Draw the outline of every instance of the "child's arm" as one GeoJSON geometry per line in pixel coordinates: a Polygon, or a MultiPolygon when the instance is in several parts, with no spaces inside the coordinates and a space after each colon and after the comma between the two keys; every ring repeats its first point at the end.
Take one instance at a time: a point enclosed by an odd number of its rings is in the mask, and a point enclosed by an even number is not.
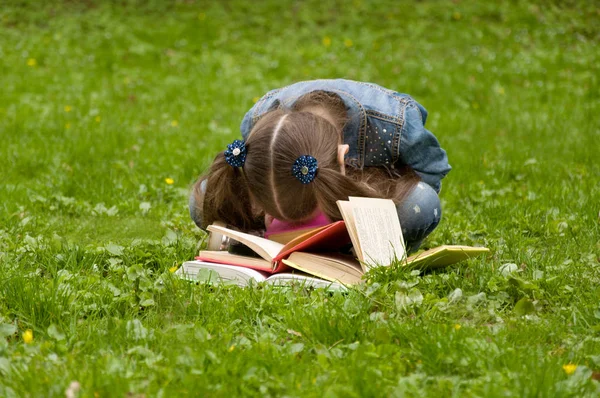
{"type": "Polygon", "coordinates": [[[434,188],[439,193],[441,186],[441,179],[451,170],[445,150],[442,149],[436,137],[423,126],[426,118],[426,112],[418,103],[412,102],[407,106],[405,116],[405,122],[402,131],[400,140],[399,157],[401,162],[411,167],[421,177],[422,181],[434,188]]]}

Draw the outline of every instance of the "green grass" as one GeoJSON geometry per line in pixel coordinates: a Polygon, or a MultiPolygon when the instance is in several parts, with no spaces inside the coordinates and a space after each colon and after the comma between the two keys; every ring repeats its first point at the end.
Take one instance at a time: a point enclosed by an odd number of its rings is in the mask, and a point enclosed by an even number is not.
{"type": "Polygon", "coordinates": [[[50,2],[6,2],[0,9],[0,315],[0,396],[63,396],[72,380],[81,383],[80,396],[262,395],[267,396],[593,396],[599,394],[600,360],[600,86],[596,68],[600,61],[600,9],[592,2],[409,2],[307,1],[50,2]],[[168,269],[192,257],[204,237],[187,215],[187,192],[194,179],[207,168],[215,154],[236,136],[243,113],[267,90],[299,80],[337,77],[370,81],[411,94],[430,111],[428,125],[448,152],[453,170],[443,182],[444,221],[425,244],[485,244],[493,254],[443,271],[420,275],[396,267],[372,273],[365,285],[345,295],[297,289],[287,291],[194,285],[174,278],[168,269]],[[31,329],[34,339],[26,344],[22,335],[31,329]],[[578,366],[571,375],[562,368],[569,363],[578,366]]]}

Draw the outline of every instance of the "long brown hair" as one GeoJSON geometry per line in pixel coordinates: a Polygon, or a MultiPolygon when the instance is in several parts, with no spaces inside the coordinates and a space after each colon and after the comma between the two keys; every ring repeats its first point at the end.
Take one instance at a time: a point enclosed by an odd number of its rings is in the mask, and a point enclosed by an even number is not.
{"type": "Polygon", "coordinates": [[[348,167],[343,175],[337,159],[338,145],[342,143],[342,130],[345,122],[346,112],[344,103],[337,95],[321,92],[315,92],[299,98],[292,109],[279,108],[265,114],[254,126],[245,143],[248,153],[244,166],[236,169],[226,162],[223,151],[218,154],[206,175],[193,186],[198,203],[202,203],[202,195],[199,191],[201,182],[207,179],[207,185],[203,200],[204,227],[218,220],[245,230],[260,228],[265,213],[282,220],[293,222],[308,219],[318,207],[330,220],[338,220],[342,218],[335,201],[346,200],[350,196],[388,198],[399,204],[420,179],[411,169],[406,167],[400,170],[381,167],[369,167],[362,169],[348,167]],[[304,185],[291,174],[292,165],[301,155],[310,155],[318,161],[318,171],[314,181],[304,185]]]}

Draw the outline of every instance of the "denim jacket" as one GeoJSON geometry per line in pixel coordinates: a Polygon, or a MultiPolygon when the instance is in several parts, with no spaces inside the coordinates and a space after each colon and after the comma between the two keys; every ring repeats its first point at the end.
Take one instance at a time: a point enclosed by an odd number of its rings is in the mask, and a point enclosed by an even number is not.
{"type": "Polygon", "coordinates": [[[422,179],[439,193],[441,186],[441,180],[451,169],[445,152],[434,135],[424,127],[427,116],[426,110],[408,95],[399,93],[374,84],[340,79],[332,80],[326,79],[300,82],[267,92],[246,114],[241,124],[241,132],[245,141],[256,122],[267,112],[279,107],[291,108],[297,99],[307,93],[318,90],[335,93],[341,97],[346,106],[349,119],[343,130],[344,141],[350,148],[345,160],[348,165],[361,168],[375,166],[391,167],[409,165],[422,179]]]}

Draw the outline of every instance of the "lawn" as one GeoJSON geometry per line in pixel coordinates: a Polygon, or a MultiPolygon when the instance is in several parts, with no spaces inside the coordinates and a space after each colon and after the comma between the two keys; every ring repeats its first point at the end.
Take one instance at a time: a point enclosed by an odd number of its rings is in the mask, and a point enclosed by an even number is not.
{"type": "Polygon", "coordinates": [[[0,256],[0,397],[64,396],[69,386],[81,396],[325,396],[329,397],[402,396],[597,396],[600,392],[600,104],[600,9],[594,2],[374,1],[70,1],[8,1],[0,7],[0,256]],[[410,94],[430,111],[427,125],[439,138],[453,166],[441,194],[445,218],[424,246],[447,244],[487,245],[492,254],[437,272],[421,273],[396,266],[369,273],[364,285],[345,294],[303,289],[214,287],[177,280],[171,272],[200,248],[206,237],[189,219],[186,200],[191,185],[224,146],[239,136],[239,123],[246,110],[267,90],[301,80],[338,77],[373,82],[410,94]]]}

